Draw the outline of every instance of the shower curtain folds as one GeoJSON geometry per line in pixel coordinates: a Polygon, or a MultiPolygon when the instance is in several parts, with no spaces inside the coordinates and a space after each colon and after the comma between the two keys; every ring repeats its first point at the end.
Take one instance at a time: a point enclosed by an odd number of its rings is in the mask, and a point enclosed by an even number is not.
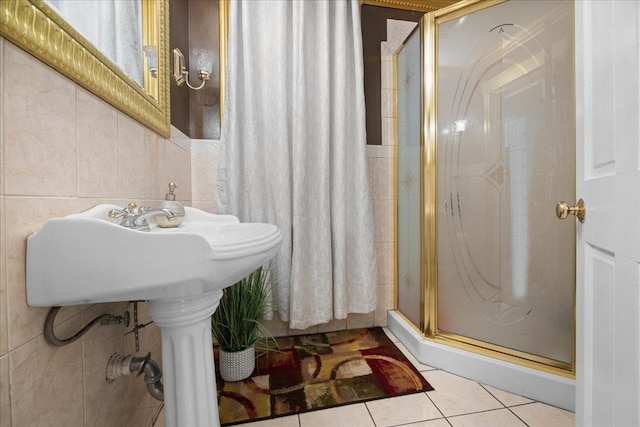
{"type": "Polygon", "coordinates": [[[371,200],[368,187],[365,130],[362,46],[358,1],[298,2],[269,0],[231,2],[228,49],[228,75],[224,117],[219,153],[218,181],[216,192],[216,211],[236,214],[243,221],[275,223],[284,233],[283,246],[273,262],[278,282],[273,292],[274,304],[282,319],[289,321],[292,328],[301,329],[335,319],[345,319],[348,313],[367,313],[375,310],[377,278],[371,200]]]}

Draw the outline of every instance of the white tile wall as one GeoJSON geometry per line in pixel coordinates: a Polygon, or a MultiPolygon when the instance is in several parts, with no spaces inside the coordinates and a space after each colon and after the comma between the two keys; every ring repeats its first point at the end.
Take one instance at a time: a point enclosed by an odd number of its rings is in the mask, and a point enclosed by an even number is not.
{"type": "MultiPolygon", "coordinates": [[[[160,203],[169,180],[183,183],[184,190],[178,197],[191,203],[191,155],[189,139],[178,133],[165,140],[7,41],[0,39],[0,426],[123,426],[133,419],[146,426],[160,403],[149,398],[143,381],[136,377],[118,380],[111,384],[104,382],[104,371],[109,356],[115,352],[134,352],[122,325],[98,326],[74,343],[64,347],[52,347],[44,341],[42,330],[48,309],[28,307],[25,295],[25,260],[26,238],[41,227],[47,219],[87,209],[99,203],[115,203],[123,206],[130,201],[146,204],[160,203]]],[[[65,307],[57,316],[56,333],[62,336],[74,332],[96,315],[108,312],[122,314],[129,303],[65,307]]],[[[151,325],[141,331],[141,355],[151,350],[153,359],[161,363],[158,327],[151,325]]]]}

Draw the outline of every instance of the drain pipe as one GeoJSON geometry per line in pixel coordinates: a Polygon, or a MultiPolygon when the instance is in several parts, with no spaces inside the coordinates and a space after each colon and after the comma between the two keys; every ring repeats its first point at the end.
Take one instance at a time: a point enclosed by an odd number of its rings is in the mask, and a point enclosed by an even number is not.
{"type": "Polygon", "coordinates": [[[145,375],[144,380],[147,385],[147,389],[153,398],[160,401],[164,401],[164,394],[163,385],[161,381],[162,372],[157,363],[150,358],[150,352],[144,357],[131,355],[123,356],[115,352],[110,358],[107,364],[106,371],[106,376],[107,382],[112,382],[117,378],[137,372],[137,377],[144,373],[145,375]]]}

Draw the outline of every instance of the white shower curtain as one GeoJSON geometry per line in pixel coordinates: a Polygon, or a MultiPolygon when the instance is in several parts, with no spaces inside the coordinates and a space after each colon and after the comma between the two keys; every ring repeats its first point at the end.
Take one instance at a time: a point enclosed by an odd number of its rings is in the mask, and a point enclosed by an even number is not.
{"type": "Polygon", "coordinates": [[[377,277],[373,231],[373,219],[367,174],[362,46],[358,0],[322,1],[231,1],[228,50],[227,84],[216,197],[216,211],[239,215],[242,221],[275,223],[285,233],[281,250],[273,262],[278,281],[274,294],[274,303],[283,320],[289,320],[291,328],[302,329],[334,319],[345,319],[348,313],[367,313],[375,310],[377,277]]]}

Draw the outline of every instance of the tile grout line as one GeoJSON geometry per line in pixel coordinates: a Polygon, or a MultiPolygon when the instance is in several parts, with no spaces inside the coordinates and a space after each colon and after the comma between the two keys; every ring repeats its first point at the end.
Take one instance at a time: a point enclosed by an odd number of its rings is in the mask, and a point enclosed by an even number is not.
{"type": "MultiPolygon", "coordinates": [[[[433,400],[429,397],[428,392],[424,392],[438,410],[449,423],[449,418],[453,418],[462,416],[473,415],[488,412],[499,410],[506,409],[510,410],[503,402],[498,399],[492,394],[480,383],[476,382],[480,386],[503,406],[502,408],[496,408],[483,410],[479,411],[464,413],[449,416],[445,416],[440,409],[433,400]]],[[[513,405],[516,406],[521,406],[526,404],[520,405],[513,405]]],[[[515,416],[522,421],[517,415],[515,416]]],[[[528,426],[524,421],[522,422],[528,426]]]]}
{"type": "MultiPolygon", "coordinates": [[[[479,385],[492,396],[499,402],[511,413],[525,425],[526,427],[530,426],[515,413],[511,410],[511,407],[510,407],[505,404],[496,396],[487,389],[484,384],[478,382],[479,385]]],[[[535,401],[531,402],[530,402],[517,405],[513,405],[514,407],[517,406],[523,406],[528,404],[535,403],[535,401]]]]}
{"type": "Polygon", "coordinates": [[[364,402],[363,402],[366,409],[369,415],[371,420],[372,420],[374,427],[377,427],[377,424],[368,406],[366,401],[364,402]]]}
{"type": "MultiPolygon", "coordinates": [[[[442,411],[431,398],[428,393],[428,392],[425,391],[424,393],[429,400],[434,406],[442,416],[442,418],[447,419],[447,418],[442,411]]],[[[435,389],[431,391],[435,391],[435,389]]],[[[431,385],[430,382],[429,384],[431,385]]],[[[448,420],[447,421],[448,423],[448,420]]]]}
{"type": "MultiPolygon", "coordinates": [[[[526,426],[529,427],[529,425],[510,409],[514,407],[529,405],[538,401],[533,400],[529,402],[508,406],[486,388],[485,385],[479,382],[476,382],[480,387],[492,396],[503,408],[497,408],[461,414],[454,415],[450,417],[445,416],[440,409],[435,403],[429,396],[428,392],[424,392],[445,420],[451,425],[449,418],[478,414],[485,412],[489,412],[497,410],[506,409],[516,417],[520,421],[526,426]]],[[[434,368],[426,369],[421,371],[413,362],[412,364],[419,373],[438,371],[443,371],[440,369],[434,368]]],[[[405,424],[400,424],[397,426],[404,425],[405,424]]],[[[418,361],[421,365],[426,366],[424,365],[418,361]]]]}
{"type": "Polygon", "coordinates": [[[451,427],[451,424],[447,418],[446,417],[443,417],[439,418],[435,418],[426,420],[416,421],[406,422],[408,423],[394,424],[388,427],[395,427],[412,426],[419,423],[432,422],[430,421],[445,420],[451,427]]]}
{"type": "Polygon", "coordinates": [[[502,408],[507,408],[507,406],[501,400],[485,387],[485,385],[479,382],[476,382],[477,384],[497,401],[504,407],[502,408]]]}
{"type": "MultiPolygon", "coordinates": [[[[529,424],[526,422],[521,418],[514,412],[512,411],[510,407],[507,407],[508,410],[518,419],[526,426],[529,427],[529,424]]],[[[514,405],[517,406],[525,406],[523,405],[514,405]]]]}
{"type": "Polygon", "coordinates": [[[480,411],[462,414],[453,415],[447,418],[448,421],[450,417],[451,418],[455,418],[467,416],[472,415],[476,415],[484,413],[492,412],[497,411],[507,410],[513,414],[520,421],[527,427],[531,427],[530,426],[514,413],[510,410],[509,406],[504,408],[498,408],[480,411]]]}

